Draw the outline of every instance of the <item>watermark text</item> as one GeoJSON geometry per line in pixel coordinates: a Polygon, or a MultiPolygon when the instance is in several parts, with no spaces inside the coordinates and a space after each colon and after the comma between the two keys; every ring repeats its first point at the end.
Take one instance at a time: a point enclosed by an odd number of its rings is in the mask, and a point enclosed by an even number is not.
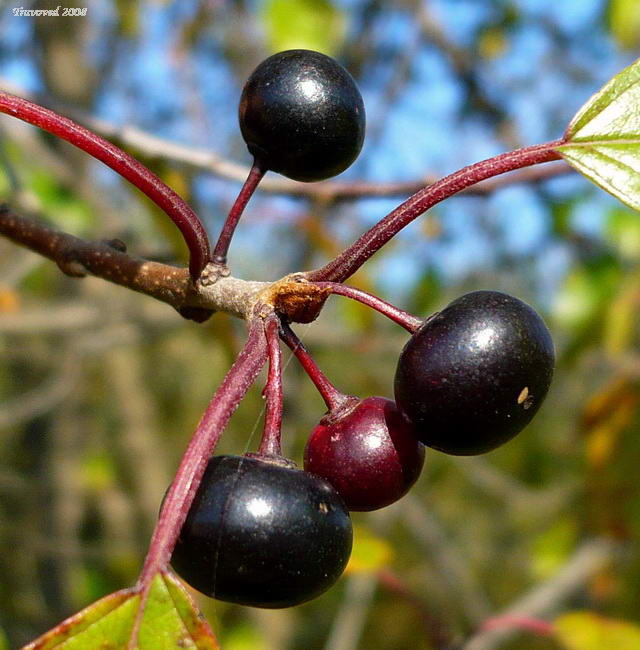
{"type": "Polygon", "coordinates": [[[54,9],[26,9],[23,7],[16,7],[12,9],[13,16],[36,17],[65,17],[86,16],[88,11],[88,7],[64,7],[58,6],[54,9]]]}

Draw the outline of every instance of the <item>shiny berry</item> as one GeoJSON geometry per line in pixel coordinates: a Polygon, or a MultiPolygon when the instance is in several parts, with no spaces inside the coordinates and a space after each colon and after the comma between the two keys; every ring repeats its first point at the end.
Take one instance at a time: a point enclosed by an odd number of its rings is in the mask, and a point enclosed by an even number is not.
{"type": "Polygon", "coordinates": [[[288,50],[269,57],[256,68],[244,86],[239,107],[239,117],[241,132],[250,152],[261,165],[295,180],[316,181],[331,177],[345,170],[357,157],[362,147],[365,129],[365,114],[363,101],[355,82],[349,73],[333,59],[321,53],[308,50],[288,50]]]}
{"type": "Polygon", "coordinates": [[[540,316],[528,305],[514,297],[494,291],[477,291],[458,298],[442,311],[431,316],[411,338],[400,355],[395,378],[395,395],[398,406],[415,425],[418,437],[426,445],[451,454],[470,455],[492,450],[512,438],[528,424],[540,406],[550,385],[554,363],[554,348],[549,332],[540,316]]]}
{"type": "Polygon", "coordinates": [[[405,494],[418,478],[424,462],[424,447],[415,437],[412,425],[398,409],[393,401],[380,397],[368,397],[324,417],[313,431],[306,445],[304,460],[304,469],[329,481],[339,493],[349,510],[366,511],[378,509],[393,503],[405,494]]]}
{"type": "Polygon", "coordinates": [[[174,550],[171,562],[177,573],[191,586],[207,595],[221,600],[255,607],[276,608],[293,606],[318,596],[332,585],[342,573],[351,554],[352,530],[349,514],[337,493],[326,481],[295,468],[294,464],[280,458],[268,459],[245,456],[217,456],[210,460],[174,550]]]}

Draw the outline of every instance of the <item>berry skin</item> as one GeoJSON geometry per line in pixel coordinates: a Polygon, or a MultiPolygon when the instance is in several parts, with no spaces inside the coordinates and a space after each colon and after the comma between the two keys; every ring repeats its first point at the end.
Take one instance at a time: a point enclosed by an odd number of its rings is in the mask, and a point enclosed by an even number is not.
{"type": "Polygon", "coordinates": [[[210,460],[174,550],[171,562],[177,573],[191,586],[207,595],[221,600],[254,607],[275,608],[294,606],[318,596],[332,585],[342,573],[350,556],[352,541],[352,528],[349,515],[337,493],[326,481],[295,468],[294,464],[279,457],[217,456],[210,460]]]}
{"type": "Polygon", "coordinates": [[[402,497],[417,480],[424,462],[424,446],[416,439],[412,425],[398,409],[393,401],[380,397],[369,397],[348,406],[346,412],[341,410],[324,417],[312,432],[305,449],[304,466],[306,470],[329,481],[340,495],[350,511],[368,511],[385,507],[402,497]]]}
{"type": "Polygon", "coordinates": [[[418,438],[428,446],[454,455],[473,455],[491,450],[511,439],[529,423],[543,401],[551,381],[554,363],[554,348],[548,329],[541,318],[531,307],[514,297],[494,291],[477,291],[458,298],[442,311],[431,316],[411,338],[401,353],[395,377],[395,396],[398,406],[414,424],[418,438]]]}
{"type": "Polygon", "coordinates": [[[351,75],[333,59],[321,53],[308,50],[288,50],[269,57],[256,68],[247,81],[242,92],[239,108],[239,119],[242,135],[256,161],[270,169],[298,181],[315,181],[325,179],[344,171],[357,157],[362,147],[365,129],[365,112],[362,97],[351,75]]]}

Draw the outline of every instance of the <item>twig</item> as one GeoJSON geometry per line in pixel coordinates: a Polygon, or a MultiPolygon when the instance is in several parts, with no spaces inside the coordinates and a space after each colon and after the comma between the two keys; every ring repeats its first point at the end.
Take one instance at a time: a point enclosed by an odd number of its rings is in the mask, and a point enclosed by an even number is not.
{"type": "Polygon", "coordinates": [[[34,125],[70,143],[104,163],[138,188],[166,213],[179,229],[189,250],[189,270],[194,281],[198,279],[205,266],[212,260],[209,242],[206,232],[199,218],[185,201],[159,178],[133,157],[101,137],[69,119],[39,105],[19,97],[0,91],[0,111],[34,125]]]}
{"type": "Polygon", "coordinates": [[[244,318],[252,305],[253,299],[269,283],[244,281],[230,276],[221,278],[213,284],[205,286],[194,285],[187,269],[146,260],[128,255],[123,251],[121,242],[87,241],[52,228],[39,221],[16,215],[6,206],[0,206],[0,234],[56,262],[63,272],[78,277],[90,274],[155,298],[172,306],[186,317],[200,321],[204,320],[215,311],[222,311],[244,318]]]}
{"type": "Polygon", "coordinates": [[[432,185],[422,189],[404,202],[367,231],[337,257],[321,268],[307,274],[307,279],[313,281],[335,281],[342,282],[355,273],[364,263],[401,230],[419,216],[438,203],[484,180],[515,170],[559,159],[561,155],[554,150],[563,143],[562,139],[553,141],[501,154],[465,167],[443,178],[432,185]]]}
{"type": "Polygon", "coordinates": [[[338,410],[340,406],[344,405],[350,398],[339,391],[320,369],[302,342],[289,326],[288,324],[283,323],[281,329],[280,336],[285,343],[292,351],[320,394],[330,412],[338,410]]]}
{"type": "MultiPolygon", "coordinates": [[[[521,617],[540,619],[555,614],[567,599],[583,588],[590,578],[612,560],[616,545],[609,539],[593,539],[584,543],[552,579],[534,588],[512,605],[496,616],[504,619],[506,617],[514,619],[521,617]]],[[[463,645],[463,650],[491,650],[506,642],[518,633],[518,628],[513,626],[496,627],[491,625],[488,629],[482,628],[463,645]]],[[[489,623],[494,617],[484,623],[489,623]]]]}
{"type": "Polygon", "coordinates": [[[322,289],[328,289],[331,293],[349,298],[357,301],[373,309],[386,316],[391,320],[413,334],[424,324],[424,320],[417,317],[375,296],[357,288],[339,283],[329,282],[316,282],[315,284],[322,289]]]}
{"type": "Polygon", "coordinates": [[[471,571],[462,557],[455,552],[436,518],[413,495],[407,495],[396,505],[402,512],[402,521],[411,531],[418,543],[424,546],[426,552],[433,560],[434,570],[438,571],[443,583],[448,586],[451,604],[456,604],[468,621],[477,624],[488,616],[489,612],[487,595],[478,587],[471,571]]]}
{"type": "Polygon", "coordinates": [[[55,305],[49,308],[37,307],[31,309],[26,307],[21,311],[10,313],[3,313],[0,322],[0,333],[25,336],[58,333],[69,333],[74,336],[78,330],[93,328],[99,326],[103,319],[103,315],[98,308],[87,305],[80,305],[75,302],[71,304],[66,303],[55,305]]]}
{"type": "Polygon", "coordinates": [[[323,650],[351,650],[358,647],[358,642],[363,630],[375,591],[377,583],[377,577],[375,573],[357,573],[350,576],[346,582],[345,596],[334,622],[328,639],[323,650]]]}
{"type": "MultiPolygon", "coordinates": [[[[75,301],[55,303],[48,307],[25,307],[20,311],[12,313],[3,313],[0,322],[0,333],[23,336],[59,334],[77,336],[78,332],[84,330],[91,330],[93,334],[97,328],[104,324],[104,309],[97,305],[79,304],[75,301]]],[[[157,303],[150,302],[143,307],[137,304],[138,309],[135,314],[137,322],[145,326],[163,329],[176,325],[176,320],[173,314],[157,303]]]]}
{"type": "Polygon", "coordinates": [[[546,521],[558,516],[559,511],[566,509],[579,491],[578,483],[574,480],[559,481],[541,489],[533,489],[493,465],[481,456],[456,458],[456,468],[462,471],[465,479],[476,488],[481,490],[501,503],[501,507],[510,510],[516,517],[521,513],[526,513],[527,521],[532,524],[541,520],[546,521]]]}
{"type": "Polygon", "coordinates": [[[167,567],[176,541],[194,498],[211,455],[229,419],[252,384],[267,359],[267,348],[262,319],[256,319],[251,322],[247,342],[216,392],[202,417],[185,453],[165,499],[136,588],[142,594],[128,648],[137,648],[137,635],[150,589],[155,576],[167,567]]]}
{"type": "MultiPolygon", "coordinates": [[[[80,164],[90,162],[86,159],[82,160],[68,155],[67,147],[52,147],[47,140],[42,138],[40,133],[30,125],[0,114],[0,125],[5,126],[5,137],[12,143],[17,144],[20,150],[28,152],[31,158],[38,161],[39,166],[48,170],[60,185],[79,197],[98,217],[105,234],[130,230],[133,225],[127,213],[127,206],[131,205],[135,209],[139,209],[139,198],[132,192],[113,194],[110,190],[100,191],[97,187],[92,165],[80,164]]],[[[42,209],[42,202],[32,189],[22,186],[19,192],[13,192],[7,195],[8,202],[20,212],[33,206],[42,209]]]]}
{"type": "Polygon", "coordinates": [[[259,164],[258,161],[254,161],[244,184],[225,221],[218,240],[213,250],[213,262],[217,265],[226,266],[227,260],[227,255],[230,243],[243,212],[248,202],[266,173],[267,169],[259,164]]]}
{"type": "MultiPolygon", "coordinates": [[[[148,157],[166,159],[210,172],[227,179],[242,182],[247,178],[250,168],[227,160],[214,152],[180,144],[158,137],[135,127],[116,125],[62,105],[51,97],[31,94],[4,78],[0,78],[0,86],[17,95],[36,100],[64,112],[104,137],[136,150],[148,157]]],[[[268,175],[261,183],[260,189],[264,192],[294,196],[320,198],[326,201],[349,200],[367,198],[408,196],[437,181],[438,175],[426,174],[419,178],[404,182],[375,183],[363,181],[344,182],[340,181],[325,181],[318,183],[302,183],[268,175]]],[[[532,183],[574,172],[568,165],[558,165],[553,167],[522,170],[496,180],[483,182],[465,191],[470,194],[488,194],[503,186],[518,183],[532,183]]]]}
{"type": "Polygon", "coordinates": [[[264,321],[269,363],[269,368],[267,382],[263,394],[266,400],[264,427],[260,448],[258,453],[265,456],[270,455],[281,456],[281,434],[283,407],[282,367],[279,334],[279,320],[275,313],[268,316],[264,321]]]}

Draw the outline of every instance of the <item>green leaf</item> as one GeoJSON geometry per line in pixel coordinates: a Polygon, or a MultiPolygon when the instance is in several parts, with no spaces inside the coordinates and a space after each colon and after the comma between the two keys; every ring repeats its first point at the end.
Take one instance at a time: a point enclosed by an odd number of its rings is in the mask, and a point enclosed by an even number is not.
{"type": "Polygon", "coordinates": [[[559,571],[566,562],[570,554],[574,550],[577,537],[577,525],[574,520],[567,518],[561,518],[533,541],[531,557],[533,573],[540,580],[545,580],[559,571]]]}
{"type": "MultiPolygon", "coordinates": [[[[136,646],[136,650],[171,650],[177,648],[196,650],[215,650],[219,647],[207,623],[201,616],[192,600],[175,576],[167,572],[155,576],[143,613],[136,646]]],[[[140,594],[134,589],[126,589],[105,597],[63,622],[55,628],[27,646],[22,650],[86,650],[90,648],[107,648],[111,650],[125,650],[130,641],[133,628],[140,604],[140,594]]]]}
{"type": "Polygon", "coordinates": [[[633,261],[640,259],[640,219],[638,219],[638,215],[621,207],[610,211],[607,220],[604,233],[605,239],[616,248],[621,257],[633,261]]]}
{"type": "Polygon", "coordinates": [[[393,550],[387,541],[375,535],[368,529],[362,526],[355,525],[353,530],[354,536],[352,553],[346,569],[346,574],[359,573],[373,573],[389,565],[393,556],[393,550]]]}
{"type": "Polygon", "coordinates": [[[638,650],[640,646],[640,627],[636,624],[626,621],[607,618],[588,612],[570,612],[559,617],[554,624],[557,638],[561,641],[568,650],[638,650]]]}
{"type": "Polygon", "coordinates": [[[574,337],[585,331],[590,337],[599,336],[598,328],[604,313],[609,307],[610,301],[621,281],[622,271],[614,258],[607,256],[603,256],[587,264],[576,267],[568,275],[555,297],[552,310],[555,321],[562,327],[567,328],[574,337]]]}
{"type": "Polygon", "coordinates": [[[259,629],[253,624],[247,621],[240,621],[228,631],[223,641],[224,646],[224,650],[268,650],[268,646],[265,640],[260,633],[259,629]]]}
{"type": "Polygon", "coordinates": [[[116,0],[115,4],[116,8],[120,31],[124,38],[135,39],[138,35],[140,31],[140,8],[138,3],[127,2],[126,0],[116,0]]]}
{"type": "Polygon", "coordinates": [[[334,54],[340,46],[346,31],[345,15],[328,0],[266,0],[262,9],[262,17],[270,49],[274,52],[299,48],[316,50],[328,54],[334,54]]]}
{"type": "Polygon", "coordinates": [[[587,102],[572,120],[565,134],[566,144],[557,146],[557,150],[567,162],[596,184],[636,210],[640,210],[640,59],[618,74],[587,102]]]}
{"type": "Polygon", "coordinates": [[[605,315],[603,338],[604,348],[610,356],[625,357],[634,346],[637,321],[637,308],[640,295],[639,284],[640,274],[635,272],[623,278],[612,299],[608,310],[605,315]]]}
{"type": "Polygon", "coordinates": [[[93,212],[85,202],[69,190],[64,188],[52,174],[44,168],[34,168],[29,177],[29,186],[37,196],[41,203],[40,207],[42,211],[53,216],[56,226],[77,234],[89,233],[95,221],[93,212]]]}
{"type": "Polygon", "coordinates": [[[432,268],[426,268],[422,276],[418,281],[408,297],[409,304],[408,309],[409,312],[425,317],[433,311],[442,300],[442,281],[438,272],[432,268]]]}

